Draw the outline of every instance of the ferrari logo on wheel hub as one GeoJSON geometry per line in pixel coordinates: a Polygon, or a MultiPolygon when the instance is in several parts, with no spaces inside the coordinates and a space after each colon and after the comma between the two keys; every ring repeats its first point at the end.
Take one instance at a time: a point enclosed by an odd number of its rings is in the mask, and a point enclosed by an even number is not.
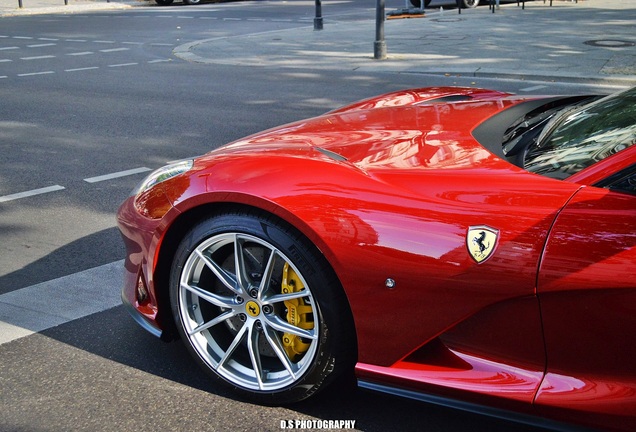
{"type": "Polygon", "coordinates": [[[247,302],[245,307],[246,311],[251,317],[255,317],[259,315],[260,311],[260,308],[257,302],[253,301],[248,301],[250,302],[247,302]]]}
{"type": "Polygon", "coordinates": [[[486,226],[471,226],[468,230],[466,240],[468,251],[471,257],[479,264],[491,257],[497,245],[499,231],[493,228],[486,226]]]}

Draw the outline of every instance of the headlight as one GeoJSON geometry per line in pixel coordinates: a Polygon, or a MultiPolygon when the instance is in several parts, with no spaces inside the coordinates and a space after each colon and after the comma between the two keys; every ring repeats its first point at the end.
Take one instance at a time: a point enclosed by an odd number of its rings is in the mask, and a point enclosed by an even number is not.
{"type": "Polygon", "coordinates": [[[193,160],[183,160],[165,166],[154,171],[149,175],[131,192],[131,196],[137,195],[147,190],[160,183],[185,172],[189,171],[193,165],[193,160]]]}

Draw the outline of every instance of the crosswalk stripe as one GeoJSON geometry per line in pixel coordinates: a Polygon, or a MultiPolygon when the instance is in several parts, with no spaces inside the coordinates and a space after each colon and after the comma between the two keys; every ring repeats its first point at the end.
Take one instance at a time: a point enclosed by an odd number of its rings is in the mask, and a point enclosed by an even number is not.
{"type": "Polygon", "coordinates": [[[0,295],[0,345],[86,316],[112,308],[121,304],[121,288],[123,281],[123,260],[111,263],[49,281],[27,287],[0,295]]]}

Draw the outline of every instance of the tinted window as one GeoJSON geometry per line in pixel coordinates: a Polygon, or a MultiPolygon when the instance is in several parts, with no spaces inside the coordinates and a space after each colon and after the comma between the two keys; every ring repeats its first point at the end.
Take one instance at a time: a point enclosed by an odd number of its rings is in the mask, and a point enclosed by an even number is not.
{"type": "Polygon", "coordinates": [[[627,148],[636,142],[636,88],[601,99],[586,105],[567,110],[554,117],[545,128],[535,144],[529,148],[524,160],[524,168],[533,172],[555,178],[565,178],[609,156],[627,148]]]}
{"type": "Polygon", "coordinates": [[[612,185],[611,188],[612,189],[618,190],[634,194],[636,194],[636,175],[632,174],[632,175],[621,180],[612,185]]]}
{"type": "Polygon", "coordinates": [[[611,176],[608,178],[594,185],[595,186],[628,193],[636,195],[636,164],[628,168],[611,176]]]}

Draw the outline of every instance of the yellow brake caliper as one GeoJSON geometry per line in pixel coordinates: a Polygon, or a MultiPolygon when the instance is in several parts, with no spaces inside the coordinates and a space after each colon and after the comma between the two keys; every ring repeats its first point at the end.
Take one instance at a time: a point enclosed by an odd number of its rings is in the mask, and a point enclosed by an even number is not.
{"type": "MultiPolygon", "coordinates": [[[[314,325],[313,320],[313,310],[311,306],[306,304],[304,299],[298,298],[283,301],[287,309],[286,319],[289,324],[305,330],[313,329],[314,325]]],[[[288,333],[284,333],[282,339],[284,348],[290,360],[295,361],[295,359],[303,354],[308,350],[310,343],[304,342],[300,336],[295,335],[288,333]]],[[[302,282],[294,270],[285,262],[283,270],[282,293],[286,294],[298,292],[305,288],[302,282]]]]}

